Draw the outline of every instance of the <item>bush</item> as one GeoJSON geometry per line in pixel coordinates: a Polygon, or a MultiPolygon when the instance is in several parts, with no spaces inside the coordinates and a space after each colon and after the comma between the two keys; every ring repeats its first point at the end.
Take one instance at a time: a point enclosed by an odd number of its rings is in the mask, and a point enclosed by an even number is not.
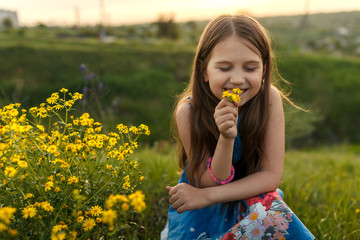
{"type": "Polygon", "coordinates": [[[45,102],[36,107],[20,110],[20,104],[10,104],[0,109],[0,192],[1,198],[0,207],[0,237],[17,236],[22,239],[48,239],[81,238],[126,235],[130,231],[138,226],[127,224],[136,212],[140,213],[146,208],[143,192],[134,190],[145,179],[138,168],[138,162],[129,160],[130,156],[138,146],[138,139],[141,134],[150,135],[147,126],[143,125],[128,127],[122,124],[117,124],[117,132],[102,133],[102,124],[93,120],[87,112],[78,117],[69,116],[75,102],[83,97],[80,93],[68,93],[66,88],[52,94],[45,102]]]}

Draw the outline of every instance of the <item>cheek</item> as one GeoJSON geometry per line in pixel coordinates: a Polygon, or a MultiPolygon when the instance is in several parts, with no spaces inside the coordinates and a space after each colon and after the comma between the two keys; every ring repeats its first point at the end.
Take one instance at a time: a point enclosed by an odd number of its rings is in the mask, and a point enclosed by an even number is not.
{"type": "Polygon", "coordinates": [[[261,86],[263,79],[262,80],[263,76],[262,74],[256,74],[258,75],[254,76],[253,81],[252,79],[254,87],[261,87],[261,86]]]}

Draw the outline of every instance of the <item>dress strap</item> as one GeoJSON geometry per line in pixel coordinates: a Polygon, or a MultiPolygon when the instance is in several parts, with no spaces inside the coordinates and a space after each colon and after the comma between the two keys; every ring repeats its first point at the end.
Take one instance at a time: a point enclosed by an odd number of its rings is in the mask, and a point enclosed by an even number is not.
{"type": "Polygon", "coordinates": [[[189,106],[191,109],[191,97],[189,95],[187,98],[189,101],[189,106]]]}

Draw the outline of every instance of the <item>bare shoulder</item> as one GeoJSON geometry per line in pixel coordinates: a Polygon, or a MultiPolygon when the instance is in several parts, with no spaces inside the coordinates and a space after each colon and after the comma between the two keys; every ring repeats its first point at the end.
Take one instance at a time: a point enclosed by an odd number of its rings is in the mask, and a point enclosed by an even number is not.
{"type": "Polygon", "coordinates": [[[280,119],[281,121],[278,123],[283,122],[284,114],[284,112],[282,100],[282,93],[276,87],[272,86],[270,89],[269,100],[269,113],[270,119],[268,120],[273,121],[274,119],[277,123],[280,119]]]}
{"type": "Polygon", "coordinates": [[[179,125],[179,123],[182,124],[180,123],[188,122],[189,119],[191,114],[191,109],[190,100],[186,99],[184,99],[180,101],[176,109],[176,116],[175,114],[177,124],[179,125]]]}
{"type": "Polygon", "coordinates": [[[283,111],[282,94],[279,89],[278,90],[275,86],[271,86],[269,96],[269,102],[270,114],[275,111],[276,112],[283,111]]]}
{"type": "Polygon", "coordinates": [[[271,86],[270,91],[269,97],[270,103],[270,105],[277,104],[281,104],[282,106],[282,98],[280,90],[278,90],[275,86],[271,86]]]}
{"type": "Polygon", "coordinates": [[[187,155],[189,156],[190,149],[190,145],[191,139],[190,141],[191,135],[190,136],[191,128],[191,121],[190,119],[191,115],[191,111],[190,100],[188,99],[182,99],[177,106],[175,114],[176,124],[177,130],[181,139],[183,145],[187,155]]]}

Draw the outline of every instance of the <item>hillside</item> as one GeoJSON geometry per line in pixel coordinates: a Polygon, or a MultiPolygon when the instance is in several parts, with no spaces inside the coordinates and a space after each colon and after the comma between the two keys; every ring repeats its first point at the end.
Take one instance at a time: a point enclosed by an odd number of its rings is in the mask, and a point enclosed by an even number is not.
{"type": "MultiPolygon", "coordinates": [[[[205,22],[190,22],[177,24],[180,34],[178,39],[158,38],[155,24],[113,27],[107,31],[113,37],[111,41],[103,42],[96,39],[96,27],[84,27],[80,29],[39,26],[35,28],[11,29],[0,32],[0,106],[12,102],[20,102],[26,107],[36,105],[43,101],[53,92],[63,87],[86,94],[86,100],[78,107],[78,111],[87,111],[111,129],[119,122],[133,124],[146,123],[152,131],[149,141],[168,140],[171,115],[175,96],[181,92],[187,82],[197,39],[205,22]],[[80,64],[86,64],[88,70],[86,74],[79,71],[80,64]]],[[[341,13],[310,15],[306,24],[299,28],[302,16],[291,16],[264,18],[258,20],[268,27],[276,46],[276,54],[280,73],[292,84],[292,97],[297,104],[311,110],[309,113],[295,111],[291,108],[287,109],[287,146],[313,146],[319,144],[350,142],[355,143],[360,142],[360,134],[356,126],[360,119],[358,108],[360,101],[357,91],[360,87],[360,64],[356,50],[360,47],[359,34],[360,12],[341,13]]]]}

